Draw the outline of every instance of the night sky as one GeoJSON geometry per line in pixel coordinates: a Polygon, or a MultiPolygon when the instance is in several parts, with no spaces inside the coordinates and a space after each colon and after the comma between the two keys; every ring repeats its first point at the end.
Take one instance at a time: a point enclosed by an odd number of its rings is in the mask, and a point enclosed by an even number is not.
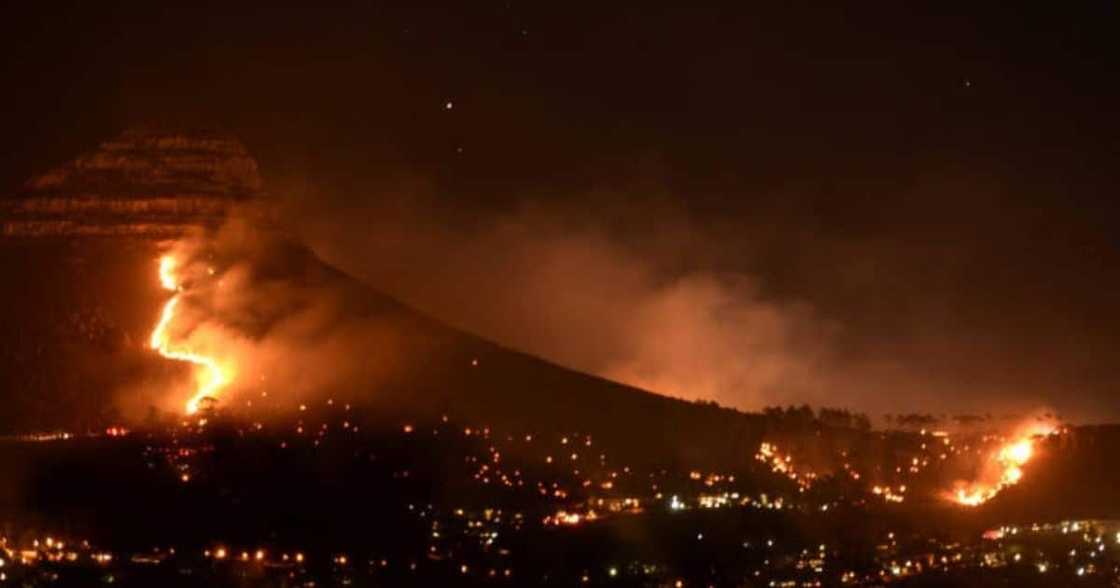
{"type": "Polygon", "coordinates": [[[1118,157],[1117,4],[1105,2],[991,6],[899,3],[784,3],[781,9],[746,4],[479,2],[230,7],[223,3],[28,3],[3,9],[0,132],[9,145],[0,161],[0,189],[13,194],[21,182],[133,124],[223,128],[238,134],[260,159],[271,191],[301,233],[327,260],[442,320],[567,365],[688,398],[711,398],[747,409],[802,401],[881,412],[1022,412],[1051,408],[1082,422],[1120,418],[1118,157]]]}

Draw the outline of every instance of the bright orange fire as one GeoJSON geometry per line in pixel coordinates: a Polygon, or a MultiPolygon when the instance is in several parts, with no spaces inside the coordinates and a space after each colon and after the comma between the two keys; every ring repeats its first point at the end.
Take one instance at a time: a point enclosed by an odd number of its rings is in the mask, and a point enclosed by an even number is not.
{"type": "Polygon", "coordinates": [[[175,293],[164,306],[159,321],[151,334],[150,347],[164,357],[175,360],[189,362],[200,368],[196,374],[197,388],[185,405],[186,414],[193,414],[197,412],[203,400],[208,398],[216,399],[219,392],[233,377],[214,359],[174,345],[170,340],[169,327],[175,317],[176,308],[179,302],[182,289],[175,274],[176,262],[172,256],[166,255],[160,259],[159,276],[162,287],[175,293]]]}
{"type": "Polygon", "coordinates": [[[1055,427],[1039,425],[1018,437],[1002,445],[991,457],[998,469],[998,478],[984,482],[975,482],[966,486],[958,487],[954,493],[950,493],[949,498],[959,504],[966,506],[978,506],[991,499],[1004,489],[1020,482],[1023,476],[1023,466],[1030,461],[1034,454],[1034,445],[1038,437],[1056,433],[1055,427]]]}

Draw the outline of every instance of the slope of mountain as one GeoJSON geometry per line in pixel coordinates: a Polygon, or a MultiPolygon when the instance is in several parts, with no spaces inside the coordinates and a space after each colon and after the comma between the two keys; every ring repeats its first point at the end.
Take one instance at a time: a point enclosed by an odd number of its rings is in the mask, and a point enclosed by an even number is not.
{"type": "MultiPolygon", "coordinates": [[[[115,401],[124,390],[156,390],[169,373],[181,373],[185,366],[161,359],[147,348],[147,338],[166,296],[155,279],[155,262],[162,243],[196,227],[217,227],[232,207],[259,197],[262,184],[255,162],[236,139],[218,133],[133,130],[103,144],[98,149],[30,181],[0,208],[0,261],[10,277],[0,292],[0,322],[6,335],[0,343],[0,387],[6,407],[0,429],[21,430],[60,427],[82,430],[113,422],[120,409],[115,401]]],[[[422,315],[327,266],[297,244],[286,243],[254,270],[271,274],[271,287],[314,284],[304,295],[324,293],[350,301],[340,321],[360,321],[379,333],[381,344],[394,350],[395,368],[377,381],[349,381],[344,384],[353,396],[366,398],[390,412],[443,413],[512,430],[580,431],[644,453],[683,454],[689,459],[749,461],[760,437],[757,416],[667,398],[562,368],[455,330],[422,315]]],[[[338,353],[360,355],[364,350],[353,348],[338,353]]]]}

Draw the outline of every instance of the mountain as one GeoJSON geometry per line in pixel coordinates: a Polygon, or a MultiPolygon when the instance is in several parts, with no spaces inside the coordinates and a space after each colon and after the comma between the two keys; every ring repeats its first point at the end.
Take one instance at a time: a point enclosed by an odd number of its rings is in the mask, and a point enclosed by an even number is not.
{"type": "MultiPolygon", "coordinates": [[[[217,132],[130,130],[69,163],[30,180],[0,207],[0,263],[9,276],[0,293],[0,322],[6,335],[0,343],[0,382],[5,404],[0,429],[21,430],[61,427],[73,430],[96,429],[137,408],[120,406],[125,392],[144,390],[153,405],[169,373],[181,373],[185,366],[157,357],[146,342],[167,295],[156,282],[155,259],[170,241],[200,227],[214,229],[239,205],[265,200],[256,163],[237,139],[217,132]]],[[[299,244],[272,237],[253,261],[252,273],[268,278],[262,287],[298,292],[293,308],[314,305],[319,297],[347,301],[343,308],[333,308],[332,329],[353,330],[353,323],[377,337],[376,345],[391,352],[393,368],[362,380],[361,375],[333,383],[341,394],[367,401],[389,413],[442,414],[512,430],[584,432],[638,454],[679,455],[687,461],[750,462],[762,433],[759,416],[671,399],[566,369],[461,332],[423,315],[328,266],[299,244]]],[[[369,341],[334,350],[335,355],[353,355],[360,360],[369,341]]],[[[248,338],[261,338],[270,324],[257,324],[248,338]]],[[[286,308],[275,308],[272,322],[283,321],[286,308]]],[[[263,310],[255,309],[252,320],[261,323],[263,310]]]]}

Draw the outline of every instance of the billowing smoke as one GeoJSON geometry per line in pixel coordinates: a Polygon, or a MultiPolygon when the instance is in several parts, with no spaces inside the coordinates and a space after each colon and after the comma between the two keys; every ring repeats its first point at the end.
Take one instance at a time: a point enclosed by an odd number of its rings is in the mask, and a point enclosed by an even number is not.
{"type": "MultiPolygon", "coordinates": [[[[522,199],[513,204],[492,203],[478,210],[439,199],[423,182],[407,182],[362,194],[303,191],[282,199],[280,222],[288,236],[264,238],[235,221],[215,237],[190,242],[185,254],[197,263],[198,284],[184,301],[196,314],[184,317],[184,334],[205,348],[208,339],[237,342],[230,354],[238,366],[236,389],[282,382],[293,400],[314,392],[366,395],[402,372],[402,364],[425,361],[431,331],[384,322],[392,313],[370,311],[370,306],[394,304],[372,292],[382,292],[455,327],[572,368],[672,396],[754,410],[769,406],[807,403],[884,414],[936,413],[939,420],[961,412],[1003,417],[1045,407],[1068,409],[1048,396],[1045,365],[1016,366],[1021,350],[981,324],[955,324],[943,318],[944,307],[936,296],[918,297],[891,289],[896,282],[932,268],[907,267],[889,257],[906,245],[880,251],[854,242],[818,237],[809,226],[795,235],[779,210],[726,220],[695,212],[672,198],[592,193],[566,201],[522,199]],[[320,263],[294,242],[304,243],[329,266],[320,263]]],[[[248,399],[257,389],[236,396],[248,399]]]]}
{"type": "Polygon", "coordinates": [[[726,219],[651,188],[488,203],[480,208],[443,199],[423,180],[378,185],[364,193],[302,187],[285,198],[288,224],[326,261],[435,317],[508,346],[581,370],[674,396],[715,401],[747,410],[794,403],[851,408],[876,415],[913,413],[1017,415],[1049,405],[1069,414],[1082,406],[1053,400],[1066,383],[1042,361],[1024,367],[1024,358],[1044,356],[1045,349],[1008,335],[1000,315],[956,315],[952,310],[969,291],[969,279],[953,261],[960,241],[901,235],[888,247],[881,232],[845,238],[811,222],[794,194],[763,199],[790,202],[788,208],[765,203],[726,219]]]}
{"type": "MultiPolygon", "coordinates": [[[[308,252],[284,236],[237,217],[215,234],[197,233],[174,243],[166,253],[176,260],[175,272],[183,292],[168,330],[174,347],[214,359],[231,380],[214,395],[222,406],[291,406],[315,398],[336,397],[341,401],[360,395],[364,397],[400,365],[401,354],[415,342],[402,339],[407,331],[386,325],[374,300],[350,280],[320,263],[308,252]]],[[[160,382],[157,402],[163,410],[178,413],[197,386],[190,377],[177,377],[169,395],[167,382],[160,382]]],[[[420,340],[424,333],[418,332],[412,335],[420,340]]]]}
{"type": "Polygon", "coordinates": [[[761,283],[746,273],[710,265],[721,256],[716,244],[685,212],[664,200],[628,203],[607,196],[594,211],[582,208],[586,201],[568,206],[544,205],[526,201],[502,212],[479,215],[449,207],[415,192],[396,191],[359,207],[326,205],[321,197],[292,201],[290,218],[308,244],[329,262],[436,317],[504,344],[571,367],[665,394],[690,399],[710,400],[746,409],[797,402],[851,406],[853,399],[837,392],[833,370],[836,324],[818,315],[808,303],[765,296],[761,283]]]}

